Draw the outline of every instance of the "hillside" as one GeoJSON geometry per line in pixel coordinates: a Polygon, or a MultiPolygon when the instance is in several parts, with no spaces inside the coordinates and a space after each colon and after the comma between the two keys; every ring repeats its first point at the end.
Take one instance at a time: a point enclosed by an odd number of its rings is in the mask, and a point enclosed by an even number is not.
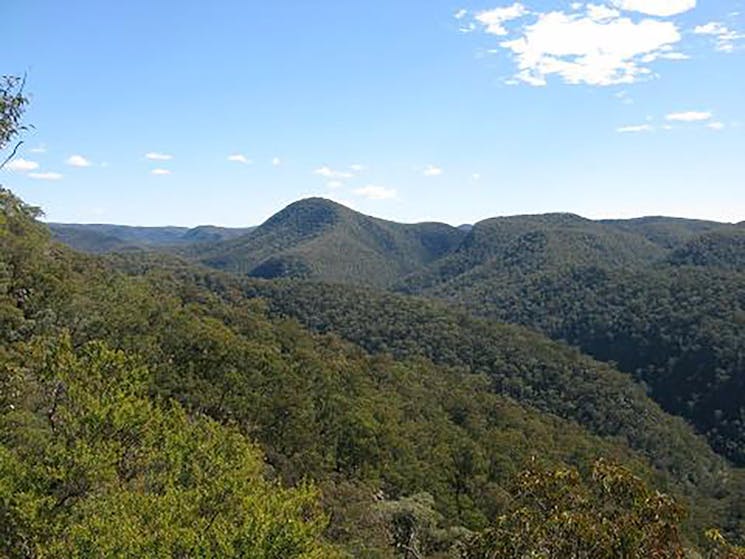
{"type": "Polygon", "coordinates": [[[714,268],[745,272],[745,228],[740,227],[715,230],[696,237],[675,249],[668,257],[668,261],[675,266],[690,266],[714,268]]]}
{"type": "Polygon", "coordinates": [[[600,223],[610,225],[631,233],[639,234],[656,244],[667,249],[673,249],[702,234],[728,227],[730,225],[712,221],[657,216],[649,216],[640,218],[609,220],[601,220],[600,223]]]}
{"type": "Polygon", "coordinates": [[[188,247],[180,252],[215,268],[264,278],[291,277],[377,287],[441,299],[459,305],[477,315],[526,326],[577,347],[600,360],[610,362],[646,385],[654,399],[668,411],[691,421],[717,451],[739,464],[745,464],[745,426],[740,418],[745,411],[743,351],[745,347],[743,258],[745,245],[741,227],[711,222],[660,217],[619,220],[593,221],[569,213],[493,218],[459,229],[437,224],[402,225],[371,218],[324,199],[309,199],[290,205],[252,232],[233,240],[188,247]]]}
{"type": "MultiPolygon", "coordinates": [[[[745,275],[741,273],[745,249],[742,231],[726,226],[696,236],[692,231],[673,249],[662,248],[671,237],[657,244],[614,225],[587,224],[569,216],[559,220],[544,215],[539,219],[491,220],[477,225],[457,250],[424,271],[404,279],[398,289],[441,299],[463,306],[478,315],[527,326],[570,344],[599,359],[613,363],[650,387],[651,394],[667,411],[687,418],[708,437],[714,448],[739,464],[745,464],[745,425],[741,419],[745,409],[745,364],[742,357],[745,353],[745,275]]],[[[707,223],[693,222],[693,229],[714,227],[707,223]]]]}
{"type": "Polygon", "coordinates": [[[465,232],[445,224],[425,223],[405,225],[369,217],[325,199],[311,198],[294,203],[273,216],[249,234],[227,241],[185,252],[190,256],[210,266],[244,275],[266,278],[293,277],[376,286],[388,286],[401,277],[425,266],[457,246],[465,232]]]}
{"type": "MultiPolygon", "coordinates": [[[[174,262],[178,274],[223,296],[237,297],[236,293],[263,298],[273,315],[293,317],[320,333],[335,333],[375,354],[390,354],[399,359],[426,358],[441,366],[464,368],[474,374],[485,375],[492,390],[545,413],[578,423],[590,432],[611,440],[622,440],[645,457],[677,487],[684,492],[721,492],[715,489],[723,480],[723,462],[682,421],[666,415],[626,376],[528,330],[477,319],[430,301],[345,286],[292,281],[241,280],[187,268],[174,262]]],[[[134,255],[117,257],[116,266],[136,274],[152,273],[158,266],[134,255]]],[[[693,516],[706,515],[724,505],[692,497],[702,508],[693,516]]],[[[740,505],[736,499],[726,507],[740,505]]]]}
{"type": "MultiPolygon", "coordinates": [[[[427,544],[427,556],[440,556],[465,535],[483,529],[508,504],[517,474],[537,460],[547,468],[575,467],[587,473],[599,456],[623,463],[652,485],[672,492],[689,502],[694,513],[686,528],[694,541],[705,527],[717,525],[733,530],[738,518],[728,499],[738,474],[708,452],[685,426],[645,403],[669,449],[653,461],[649,451],[629,449],[621,435],[631,424],[597,434],[512,396],[524,390],[495,390],[494,377],[487,369],[431,360],[423,353],[372,355],[332,334],[313,334],[293,322],[267,313],[263,305],[228,277],[192,268],[178,259],[132,253],[107,260],[81,255],[50,243],[43,227],[32,221],[33,211],[3,192],[0,243],[2,270],[0,370],[4,371],[0,405],[0,510],[4,543],[24,541],[56,557],[78,553],[80,549],[126,549],[137,556],[156,546],[162,556],[198,550],[207,555],[273,557],[334,557],[328,539],[355,556],[392,557],[387,514],[413,502],[432,519],[437,538],[427,544]],[[254,530],[276,526],[266,519],[284,519],[297,529],[282,531],[282,538],[254,530]],[[200,512],[218,507],[219,523],[200,524],[200,512]],[[168,494],[161,498],[157,488],[170,482],[168,494]],[[112,263],[131,272],[125,276],[111,267],[112,263]],[[274,555],[258,549],[274,544],[274,555]],[[319,505],[331,516],[325,523],[319,505]],[[73,530],[76,538],[59,537],[73,530]]],[[[558,381],[556,361],[564,351],[550,342],[546,354],[534,352],[535,335],[508,337],[513,354],[505,369],[558,381]]],[[[598,374],[623,383],[623,376],[578,365],[588,379],[598,374]]],[[[376,321],[380,325],[391,309],[378,308],[376,321]]],[[[371,317],[357,311],[349,315],[365,322],[371,317]]],[[[567,364],[581,358],[572,353],[562,356],[567,364]]],[[[644,398],[631,387],[628,398],[644,398]]]]}
{"type": "Polygon", "coordinates": [[[98,224],[75,224],[49,223],[48,225],[55,239],[60,241],[77,250],[93,253],[103,253],[123,250],[165,248],[184,244],[214,242],[234,238],[248,232],[252,228],[227,228],[211,226],[199,226],[194,228],[176,227],[144,227],[98,224]]]}

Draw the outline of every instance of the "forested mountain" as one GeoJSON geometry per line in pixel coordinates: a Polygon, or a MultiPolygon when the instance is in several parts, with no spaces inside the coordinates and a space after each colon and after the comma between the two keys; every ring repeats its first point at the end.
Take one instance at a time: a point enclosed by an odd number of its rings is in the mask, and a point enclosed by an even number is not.
{"type": "MultiPolygon", "coordinates": [[[[648,483],[679,496],[692,510],[684,532],[695,542],[704,528],[717,525],[738,533],[741,475],[711,453],[684,423],[666,416],[621,374],[524,330],[487,323],[416,300],[364,290],[246,280],[194,268],[178,259],[134,253],[104,259],[80,255],[51,243],[32,210],[4,191],[0,227],[2,310],[0,433],[0,509],[4,555],[21,557],[28,550],[54,557],[106,552],[167,557],[180,554],[267,557],[328,557],[347,552],[356,557],[395,557],[398,543],[415,544],[421,556],[441,557],[465,541],[461,556],[475,558],[495,545],[477,537],[499,513],[511,510],[518,472],[529,467],[538,483],[552,468],[560,475],[628,476],[598,464],[600,456],[622,463],[648,483]],[[314,303],[326,311],[324,333],[312,334],[279,312],[307,320],[314,303]]],[[[643,510],[633,511],[617,502],[631,530],[652,530],[643,510]]]]}
{"type": "Polygon", "coordinates": [[[231,241],[203,244],[180,253],[219,269],[260,277],[291,277],[378,287],[445,300],[480,316],[527,326],[574,346],[602,361],[611,362],[646,385],[652,397],[670,412],[690,420],[717,451],[739,464],[745,464],[745,232],[740,226],[705,221],[655,217],[626,220],[591,221],[572,214],[552,214],[488,219],[466,229],[434,224],[403,225],[370,218],[326,200],[310,199],[292,204],[252,232],[231,241]]]}
{"type": "Polygon", "coordinates": [[[78,250],[94,253],[102,253],[122,250],[163,248],[192,243],[215,242],[233,238],[246,234],[252,228],[227,228],[211,226],[199,226],[194,228],[176,227],[144,227],[98,224],[75,224],[49,223],[50,230],[56,239],[78,250]]]}
{"type": "Polygon", "coordinates": [[[659,216],[649,216],[640,218],[609,220],[601,220],[600,223],[607,224],[629,232],[639,234],[658,245],[668,249],[675,248],[701,234],[728,227],[729,225],[711,221],[659,216]]]}
{"type": "MultiPolygon", "coordinates": [[[[687,418],[707,437],[715,449],[739,464],[745,464],[745,297],[745,277],[741,262],[745,255],[743,230],[725,225],[694,237],[691,230],[714,227],[710,223],[673,221],[678,228],[690,227],[688,239],[668,250],[669,236],[660,241],[658,228],[653,236],[655,243],[627,231],[619,234],[617,222],[612,227],[583,222],[569,216],[560,221],[550,215],[537,220],[516,218],[518,228],[496,219],[477,225],[457,250],[424,271],[406,278],[399,287],[404,291],[442,299],[461,305],[478,315],[528,326],[577,347],[600,360],[612,362],[648,386],[652,395],[667,411],[687,418]]],[[[658,218],[652,223],[669,225],[658,218]]]]}
{"type": "Polygon", "coordinates": [[[454,249],[466,234],[460,229],[439,223],[399,224],[366,216],[336,203],[320,198],[311,198],[294,203],[278,213],[250,233],[236,239],[193,250],[189,255],[213,267],[261,278],[294,277],[377,286],[388,286],[401,277],[422,267],[454,249]]]}

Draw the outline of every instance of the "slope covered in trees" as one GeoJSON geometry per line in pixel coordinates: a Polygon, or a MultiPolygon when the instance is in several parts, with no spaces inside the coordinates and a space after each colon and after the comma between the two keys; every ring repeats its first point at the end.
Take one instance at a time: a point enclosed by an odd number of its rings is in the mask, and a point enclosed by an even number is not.
{"type": "Polygon", "coordinates": [[[138,249],[165,249],[186,244],[216,242],[241,236],[249,232],[252,228],[227,228],[211,226],[200,226],[192,228],[178,227],[144,227],[98,224],[74,224],[50,223],[49,226],[54,238],[74,248],[85,252],[96,253],[138,249]]]}
{"type": "MultiPolygon", "coordinates": [[[[469,531],[483,529],[505,504],[515,475],[535,457],[547,465],[574,465],[586,471],[600,455],[624,462],[651,482],[682,495],[689,490],[673,479],[655,473],[644,456],[629,450],[621,441],[593,436],[572,422],[540,413],[494,391],[490,379],[460,367],[437,365],[420,356],[402,359],[370,355],[332,336],[312,336],[293,322],[268,317],[262,307],[236,290],[209,290],[199,282],[159,265],[137,278],[114,272],[100,259],[74,254],[50,243],[42,227],[30,220],[29,209],[4,192],[2,234],[3,290],[2,409],[0,413],[3,483],[0,507],[11,550],[33,548],[57,557],[94,550],[166,556],[181,553],[267,557],[322,557],[332,553],[321,532],[355,554],[389,553],[391,532],[388,512],[400,509],[399,500],[427,492],[440,538],[431,553],[446,550],[469,531]],[[323,495],[303,486],[304,480],[313,480],[323,495]],[[259,441],[266,464],[250,438],[259,441]],[[328,526],[318,506],[331,514],[328,526]]],[[[728,513],[702,487],[699,498],[713,507],[689,525],[694,535],[707,525],[726,525],[728,513]]]]}
{"type": "Polygon", "coordinates": [[[212,267],[263,278],[294,277],[386,287],[401,277],[418,269],[452,250],[465,235],[463,231],[445,224],[429,223],[405,225],[369,217],[325,199],[311,198],[291,204],[250,233],[237,239],[190,251],[187,253],[212,267]]]}
{"type": "Polygon", "coordinates": [[[460,249],[424,272],[410,277],[402,283],[402,290],[442,299],[461,305],[478,315],[528,326],[568,343],[601,360],[612,362],[649,386],[652,395],[667,411],[687,418],[708,437],[715,449],[739,464],[745,464],[745,321],[745,275],[738,269],[745,252],[741,231],[730,227],[696,237],[655,260],[656,251],[645,252],[643,245],[625,244],[632,249],[629,255],[606,239],[576,237],[572,241],[563,229],[546,236],[539,230],[530,231],[504,244],[502,235],[489,235],[465,241],[460,249]],[[598,248],[610,246],[616,259],[607,258],[598,248]]]}
{"type": "MultiPolygon", "coordinates": [[[[165,556],[187,549],[214,555],[239,555],[239,549],[254,557],[333,556],[324,539],[331,539],[355,556],[394,557],[401,514],[432,519],[427,556],[436,557],[483,528],[508,504],[516,475],[536,459],[548,467],[576,467],[585,472],[603,455],[626,464],[650,483],[683,497],[693,508],[687,533],[694,536],[713,524],[735,531],[736,509],[726,498],[734,489],[730,471],[684,428],[650,407],[653,421],[669,426],[659,432],[672,447],[696,455],[693,461],[653,465],[648,452],[630,450],[619,430],[614,437],[592,435],[575,422],[539,411],[509,395],[540,389],[537,380],[518,390],[495,391],[494,376],[457,360],[437,364],[418,351],[372,356],[332,335],[311,335],[292,321],[268,315],[262,304],[231,278],[137,255],[114,257],[125,276],[97,258],[75,254],[50,243],[42,227],[30,219],[29,210],[5,192],[2,227],[3,297],[2,404],[0,413],[3,483],[0,505],[8,540],[38,547],[53,557],[105,548],[165,556]],[[266,464],[248,440],[259,441],[266,464]],[[303,480],[313,480],[321,495],[306,487],[303,480]],[[203,460],[184,459],[196,451],[204,452],[203,460]],[[328,525],[318,506],[330,514],[328,525]],[[297,528],[278,532],[280,524],[297,528]]],[[[548,361],[561,356],[549,341],[549,353],[534,352],[535,335],[524,333],[507,338],[514,357],[503,365],[505,384],[518,381],[509,368],[519,366],[520,376],[557,377],[548,361]]],[[[380,308],[379,327],[389,309],[380,308]]],[[[251,286],[275,284],[253,280],[251,286]]]]}

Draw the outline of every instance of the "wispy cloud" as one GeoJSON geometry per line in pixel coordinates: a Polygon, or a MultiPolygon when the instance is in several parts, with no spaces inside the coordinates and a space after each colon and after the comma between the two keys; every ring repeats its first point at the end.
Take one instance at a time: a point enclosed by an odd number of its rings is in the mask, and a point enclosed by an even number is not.
{"type": "Polygon", "coordinates": [[[157,168],[150,171],[151,175],[162,176],[171,175],[173,171],[166,169],[161,168],[157,168]]]}
{"type": "Polygon", "coordinates": [[[10,161],[4,168],[11,171],[20,172],[27,172],[32,171],[39,168],[39,163],[21,158],[17,158],[10,161]]]}
{"type": "Polygon", "coordinates": [[[725,128],[725,124],[721,122],[717,121],[713,122],[711,122],[705,125],[710,129],[715,130],[720,131],[718,130],[722,130],[725,128]]]}
{"type": "Polygon", "coordinates": [[[639,125],[633,125],[623,126],[616,129],[618,133],[629,133],[650,132],[654,130],[653,126],[649,124],[643,124],[639,125]]]}
{"type": "Polygon", "coordinates": [[[155,152],[149,152],[145,154],[145,158],[149,160],[156,161],[167,161],[173,159],[173,155],[163,153],[155,152]]]}
{"type": "Polygon", "coordinates": [[[366,170],[368,168],[364,165],[360,164],[354,164],[349,167],[352,171],[356,173],[360,173],[366,170]]]}
{"type": "Polygon", "coordinates": [[[427,177],[433,177],[442,175],[444,173],[443,169],[437,166],[433,165],[428,165],[423,171],[423,175],[427,177]]]}
{"type": "Polygon", "coordinates": [[[713,37],[715,39],[716,49],[721,52],[730,52],[734,51],[736,41],[740,39],[745,38],[745,34],[739,33],[729,28],[724,24],[720,22],[710,22],[706,24],[694,27],[694,33],[698,35],[704,35],[713,37]]]}
{"type": "Polygon", "coordinates": [[[505,24],[510,21],[520,18],[529,13],[525,6],[520,3],[515,3],[510,6],[502,7],[480,12],[475,16],[475,20],[484,26],[487,33],[495,35],[503,36],[508,34],[505,24]]]}
{"type": "Polygon", "coordinates": [[[663,17],[667,17],[680,14],[691,10],[696,7],[696,0],[615,0],[614,4],[620,9],[628,11],[633,11],[653,16],[663,17]]]}
{"type": "Polygon", "coordinates": [[[245,156],[246,155],[236,153],[238,154],[233,154],[228,156],[227,159],[228,161],[241,163],[247,165],[252,163],[252,161],[245,156]]]}
{"type": "Polygon", "coordinates": [[[353,173],[344,171],[335,170],[327,166],[323,166],[318,168],[313,171],[314,174],[330,179],[348,179],[354,177],[353,173]]]}
{"type": "Polygon", "coordinates": [[[385,187],[383,186],[369,185],[364,187],[356,189],[352,192],[357,195],[372,200],[380,200],[396,198],[398,192],[394,189],[385,187]]]}
{"type": "Polygon", "coordinates": [[[278,157],[274,157],[271,162],[271,164],[275,167],[277,167],[281,165],[282,163],[281,159],[278,157]]]}
{"type": "Polygon", "coordinates": [[[88,159],[81,155],[72,155],[66,160],[66,164],[70,166],[75,167],[81,168],[90,167],[92,164],[88,159]]]}
{"type": "Polygon", "coordinates": [[[465,9],[458,9],[453,15],[453,16],[456,20],[460,20],[464,18],[468,13],[469,12],[465,9]]]}
{"type": "Polygon", "coordinates": [[[331,181],[327,182],[327,187],[331,189],[338,189],[343,187],[344,183],[340,181],[336,180],[331,181]]]}
{"type": "Polygon", "coordinates": [[[665,118],[666,120],[676,122],[700,122],[710,120],[713,116],[711,112],[705,111],[687,111],[685,112],[678,112],[667,114],[665,118]]]}
{"type": "Polygon", "coordinates": [[[39,154],[46,153],[47,149],[45,145],[43,144],[42,144],[38,146],[29,150],[31,153],[35,153],[39,154]]]}
{"type": "Polygon", "coordinates": [[[53,181],[61,180],[63,177],[63,175],[57,172],[41,172],[37,173],[33,172],[28,175],[30,178],[38,180],[53,181]]]}

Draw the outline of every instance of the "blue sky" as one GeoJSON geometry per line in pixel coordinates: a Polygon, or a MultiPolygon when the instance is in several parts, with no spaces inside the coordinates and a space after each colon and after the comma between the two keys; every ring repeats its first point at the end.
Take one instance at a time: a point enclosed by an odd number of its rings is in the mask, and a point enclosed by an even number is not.
{"type": "Polygon", "coordinates": [[[50,220],[151,225],[255,225],[291,201],[314,194],[332,198],[371,215],[403,221],[435,220],[458,224],[496,215],[568,211],[591,217],[625,217],[658,214],[736,221],[745,220],[745,6],[744,0],[668,0],[522,1],[368,0],[174,1],[27,0],[1,3],[0,32],[4,38],[1,73],[25,73],[32,102],[26,120],[35,126],[13,164],[0,173],[0,181],[28,201],[43,206],[50,220]]]}

